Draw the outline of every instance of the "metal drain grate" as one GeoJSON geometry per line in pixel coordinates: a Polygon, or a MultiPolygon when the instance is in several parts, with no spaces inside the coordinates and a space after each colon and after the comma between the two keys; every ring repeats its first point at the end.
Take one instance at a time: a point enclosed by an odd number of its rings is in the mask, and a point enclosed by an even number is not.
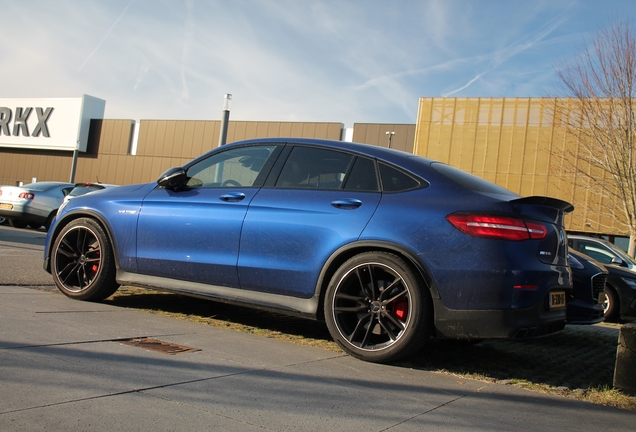
{"type": "Polygon", "coordinates": [[[120,341],[122,343],[128,345],[142,348],[148,350],[171,355],[187,352],[191,352],[200,351],[200,349],[192,348],[171,343],[152,338],[147,338],[138,338],[120,341]]]}

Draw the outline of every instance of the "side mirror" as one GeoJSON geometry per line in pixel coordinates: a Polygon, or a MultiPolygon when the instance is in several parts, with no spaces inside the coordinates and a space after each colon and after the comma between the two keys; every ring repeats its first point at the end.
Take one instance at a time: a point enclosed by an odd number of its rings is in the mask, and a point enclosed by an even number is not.
{"type": "Polygon", "coordinates": [[[626,266],[624,261],[619,257],[613,257],[611,261],[611,264],[621,266],[626,266]]]}
{"type": "Polygon", "coordinates": [[[185,169],[181,167],[175,167],[169,169],[162,174],[160,176],[157,181],[157,184],[162,187],[169,189],[177,189],[186,184],[188,180],[185,169]]]}

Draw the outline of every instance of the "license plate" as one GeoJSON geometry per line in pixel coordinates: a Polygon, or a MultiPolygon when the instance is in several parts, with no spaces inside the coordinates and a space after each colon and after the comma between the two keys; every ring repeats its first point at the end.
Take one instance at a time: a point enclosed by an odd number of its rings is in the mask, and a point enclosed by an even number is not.
{"type": "Polygon", "coordinates": [[[563,291],[557,291],[555,292],[551,292],[550,295],[550,303],[549,305],[550,309],[561,308],[566,306],[566,299],[565,292],[563,291]]]}
{"type": "Polygon", "coordinates": [[[598,302],[599,304],[603,304],[605,300],[606,293],[604,292],[600,292],[598,298],[598,302]]]}
{"type": "Polygon", "coordinates": [[[12,204],[4,203],[0,203],[0,208],[5,209],[11,210],[13,209],[13,205],[12,204]]]}

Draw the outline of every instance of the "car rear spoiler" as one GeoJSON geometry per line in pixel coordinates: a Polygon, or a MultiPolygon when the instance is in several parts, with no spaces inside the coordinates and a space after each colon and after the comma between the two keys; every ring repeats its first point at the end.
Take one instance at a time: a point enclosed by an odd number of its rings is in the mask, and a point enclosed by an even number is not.
{"type": "Polygon", "coordinates": [[[525,204],[538,205],[552,207],[564,212],[564,214],[570,213],[574,210],[574,206],[568,202],[559,199],[542,196],[532,196],[515,199],[510,201],[511,204],[525,204]]]}

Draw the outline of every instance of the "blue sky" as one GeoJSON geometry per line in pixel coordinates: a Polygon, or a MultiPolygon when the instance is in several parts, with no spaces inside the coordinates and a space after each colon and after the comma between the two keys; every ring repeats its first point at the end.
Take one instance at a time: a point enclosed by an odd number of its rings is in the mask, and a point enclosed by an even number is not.
{"type": "Polygon", "coordinates": [[[355,123],[415,123],[419,97],[539,97],[554,93],[556,83],[554,70],[560,60],[572,60],[580,48],[612,19],[630,17],[636,20],[636,0],[405,0],[401,1],[353,0],[172,0],[0,0],[3,18],[0,45],[0,98],[80,97],[83,93],[106,100],[106,119],[220,119],[224,93],[233,94],[231,120],[343,122],[349,128],[355,123]]]}

